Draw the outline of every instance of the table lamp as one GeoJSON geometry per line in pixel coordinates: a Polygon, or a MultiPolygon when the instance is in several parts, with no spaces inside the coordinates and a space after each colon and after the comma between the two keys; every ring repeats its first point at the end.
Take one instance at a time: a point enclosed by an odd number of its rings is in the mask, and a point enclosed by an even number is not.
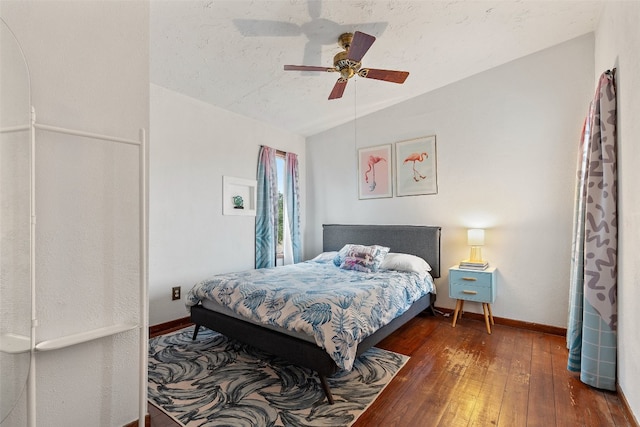
{"type": "Polygon", "coordinates": [[[471,246],[469,262],[476,263],[483,263],[482,257],[481,248],[484,244],[484,238],[485,236],[484,229],[468,229],[467,233],[468,241],[468,245],[471,246]]]}

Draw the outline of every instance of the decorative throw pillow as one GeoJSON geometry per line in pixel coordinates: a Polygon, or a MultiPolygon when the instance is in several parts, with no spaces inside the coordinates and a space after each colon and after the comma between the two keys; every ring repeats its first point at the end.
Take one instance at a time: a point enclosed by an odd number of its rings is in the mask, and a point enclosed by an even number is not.
{"type": "Polygon", "coordinates": [[[347,255],[347,253],[353,244],[345,244],[335,256],[333,260],[334,264],[339,267],[342,263],[347,255]]]}
{"type": "MultiPolygon", "coordinates": [[[[345,251],[345,255],[340,265],[340,268],[365,272],[376,272],[379,268],[383,260],[389,251],[390,248],[376,245],[369,246],[357,245],[349,245],[349,248],[345,251]]],[[[339,256],[342,251],[341,249],[338,255],[339,256]]]]}
{"type": "Polygon", "coordinates": [[[380,269],[384,269],[401,271],[422,273],[431,271],[431,267],[424,259],[414,255],[398,253],[388,253],[380,265],[380,269]]]}

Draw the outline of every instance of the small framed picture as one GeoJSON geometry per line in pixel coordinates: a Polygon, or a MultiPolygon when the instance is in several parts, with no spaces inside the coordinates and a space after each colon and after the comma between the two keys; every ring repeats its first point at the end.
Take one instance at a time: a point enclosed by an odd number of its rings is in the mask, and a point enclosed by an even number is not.
{"type": "Polygon", "coordinates": [[[227,176],[223,176],[223,215],[237,215],[256,216],[257,194],[256,188],[257,184],[256,180],[238,178],[227,176]]]}
{"type": "Polygon", "coordinates": [[[395,145],[396,170],[396,196],[409,196],[418,195],[437,194],[437,173],[436,150],[436,135],[397,142],[395,145]]]}
{"type": "Polygon", "coordinates": [[[358,149],[358,185],[359,199],[385,198],[392,197],[392,155],[391,144],[377,146],[358,149]]]}

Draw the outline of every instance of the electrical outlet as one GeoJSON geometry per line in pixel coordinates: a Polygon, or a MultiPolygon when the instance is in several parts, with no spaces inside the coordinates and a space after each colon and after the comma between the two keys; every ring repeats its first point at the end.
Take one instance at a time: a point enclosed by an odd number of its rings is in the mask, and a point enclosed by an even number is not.
{"type": "Polygon", "coordinates": [[[181,287],[179,286],[177,286],[172,288],[172,300],[179,300],[181,297],[181,287]]]}

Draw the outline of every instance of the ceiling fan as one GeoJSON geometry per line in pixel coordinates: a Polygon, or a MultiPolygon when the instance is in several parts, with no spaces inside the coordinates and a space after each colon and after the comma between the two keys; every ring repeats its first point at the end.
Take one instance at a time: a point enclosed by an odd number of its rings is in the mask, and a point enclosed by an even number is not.
{"type": "Polygon", "coordinates": [[[357,31],[354,33],[344,33],[338,38],[338,43],[344,50],[334,56],[334,67],[295,65],[285,65],[283,70],[290,71],[314,71],[339,72],[340,76],[334,86],[329,96],[328,100],[341,98],[344,92],[348,80],[356,74],[361,77],[403,84],[410,72],[402,71],[377,69],[369,68],[361,68],[361,60],[376,39],[374,36],[357,31]]]}

